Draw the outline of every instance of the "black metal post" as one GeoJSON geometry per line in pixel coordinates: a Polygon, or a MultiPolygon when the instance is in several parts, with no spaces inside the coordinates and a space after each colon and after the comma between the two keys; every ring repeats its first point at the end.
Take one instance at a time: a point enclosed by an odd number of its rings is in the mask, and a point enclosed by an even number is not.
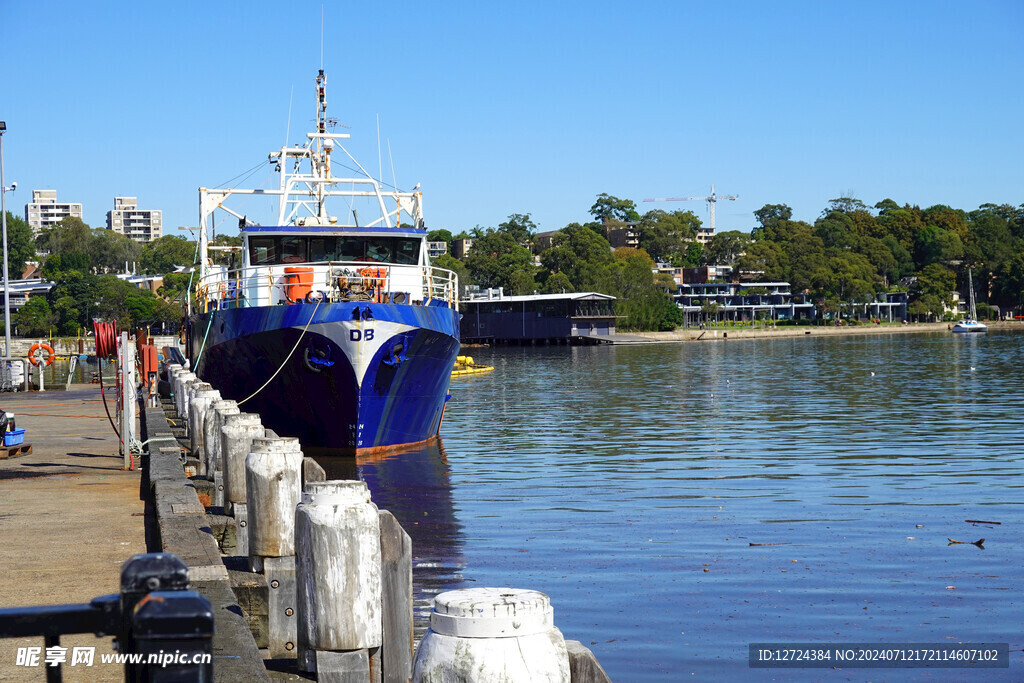
{"type": "Polygon", "coordinates": [[[131,683],[175,683],[182,681],[213,683],[212,653],[213,649],[214,617],[211,604],[205,597],[194,591],[158,591],[150,594],[138,604],[134,612],[132,627],[136,653],[141,655],[142,663],[132,667],[133,671],[125,680],[131,683]]]}
{"type": "MultiPolygon", "coordinates": [[[[120,607],[120,622],[117,640],[117,650],[122,653],[136,653],[136,645],[133,632],[133,618],[137,605],[153,591],[185,591],[188,587],[188,572],[186,564],[176,556],[169,553],[150,553],[133,556],[122,565],[120,607]]],[[[136,667],[126,662],[125,667],[125,681],[137,680],[134,674],[136,667]]]]}

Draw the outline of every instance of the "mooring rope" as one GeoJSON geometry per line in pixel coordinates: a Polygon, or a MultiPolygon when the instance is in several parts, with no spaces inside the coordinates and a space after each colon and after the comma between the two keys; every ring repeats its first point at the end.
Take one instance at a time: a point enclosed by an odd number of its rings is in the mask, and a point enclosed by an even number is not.
{"type": "Polygon", "coordinates": [[[257,395],[271,383],[286,365],[294,353],[297,349],[310,325],[320,304],[325,299],[322,296],[317,302],[308,321],[294,346],[275,373],[258,389],[252,394],[246,398],[236,403],[240,406],[257,395]]]}

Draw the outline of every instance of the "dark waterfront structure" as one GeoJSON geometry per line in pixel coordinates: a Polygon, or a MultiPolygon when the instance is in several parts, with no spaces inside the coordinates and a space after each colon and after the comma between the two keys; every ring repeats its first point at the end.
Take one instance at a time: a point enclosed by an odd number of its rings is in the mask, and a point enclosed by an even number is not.
{"type": "Polygon", "coordinates": [[[594,344],[616,333],[615,297],[594,292],[506,296],[500,291],[489,290],[474,298],[462,299],[460,309],[463,315],[461,322],[461,342],[466,343],[516,344],[552,343],[557,344],[594,344]]]}

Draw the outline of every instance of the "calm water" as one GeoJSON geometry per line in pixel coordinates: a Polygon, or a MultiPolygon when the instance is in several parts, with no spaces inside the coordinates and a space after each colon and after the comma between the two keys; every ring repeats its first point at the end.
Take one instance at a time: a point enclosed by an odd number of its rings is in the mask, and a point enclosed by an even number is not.
{"type": "Polygon", "coordinates": [[[742,341],[625,347],[473,349],[476,361],[496,366],[493,373],[453,380],[442,449],[426,449],[359,466],[379,505],[395,512],[414,540],[416,590],[421,618],[433,593],[457,586],[508,586],[538,589],[550,594],[562,633],[591,647],[614,681],[710,680],[963,680],[973,674],[960,670],[750,670],[746,650],[751,641],[907,642],[1010,641],[1012,668],[973,673],[988,680],[1020,680],[1024,511],[1024,436],[1019,423],[1024,335],[993,334],[967,340],[950,334],[742,341]],[[972,542],[985,537],[984,550],[969,544],[948,545],[948,538],[972,542]],[[1000,525],[969,525],[968,519],[999,521],[1000,525]]]}

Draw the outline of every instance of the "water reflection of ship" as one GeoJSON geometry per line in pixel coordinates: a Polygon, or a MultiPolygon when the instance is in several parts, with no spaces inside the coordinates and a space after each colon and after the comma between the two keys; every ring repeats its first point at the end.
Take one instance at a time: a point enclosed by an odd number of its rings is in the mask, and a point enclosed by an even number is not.
{"type": "Polygon", "coordinates": [[[354,457],[333,455],[329,451],[311,453],[330,479],[360,479],[366,483],[377,506],[392,513],[411,537],[413,556],[413,589],[416,638],[420,638],[428,623],[433,597],[440,592],[464,586],[462,573],[464,566],[462,528],[454,513],[449,464],[441,440],[437,439],[430,443],[415,446],[398,452],[354,457]]]}

